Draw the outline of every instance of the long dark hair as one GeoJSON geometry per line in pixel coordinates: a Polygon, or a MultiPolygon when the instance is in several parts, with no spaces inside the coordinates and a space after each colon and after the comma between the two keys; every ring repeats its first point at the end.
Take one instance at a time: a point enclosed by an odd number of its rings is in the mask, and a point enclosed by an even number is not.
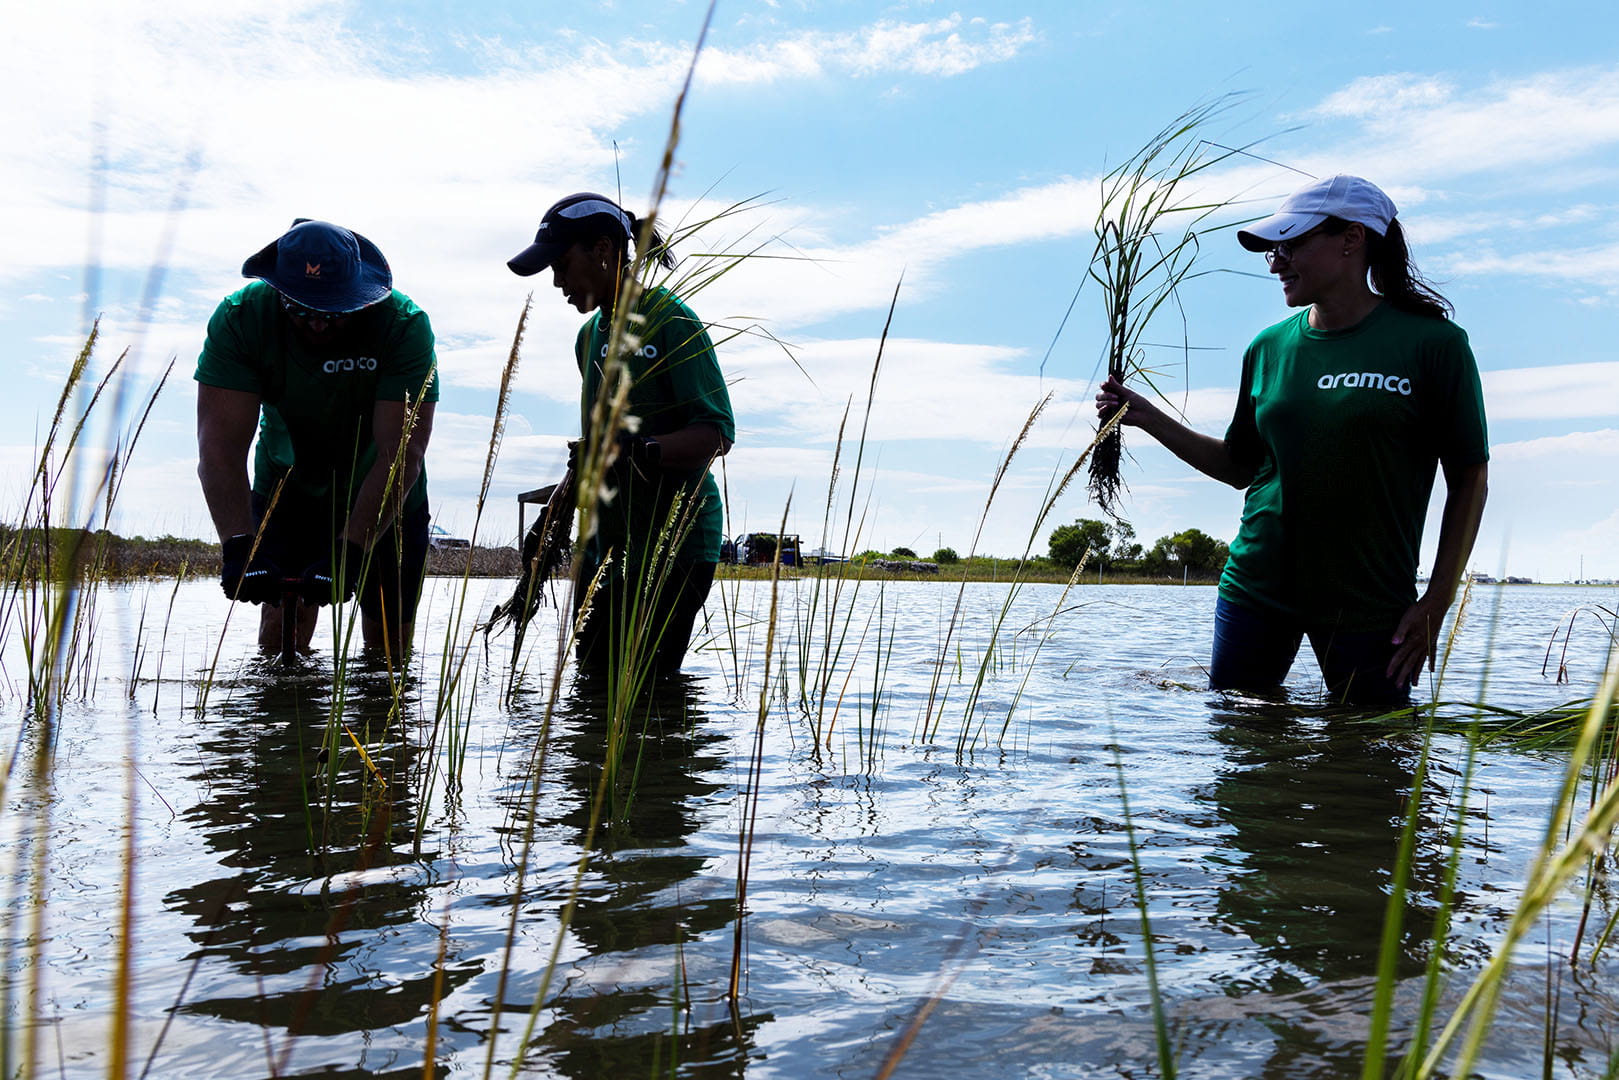
{"type": "MultiPolygon", "coordinates": [[[[1369,228],[1365,229],[1369,278],[1372,288],[1396,308],[1413,314],[1442,319],[1451,317],[1455,306],[1418,272],[1411,258],[1401,225],[1397,219],[1392,219],[1385,234],[1380,236],[1369,228]]],[[[1330,216],[1322,227],[1326,233],[1339,234],[1348,228],[1349,221],[1330,216]]]]}

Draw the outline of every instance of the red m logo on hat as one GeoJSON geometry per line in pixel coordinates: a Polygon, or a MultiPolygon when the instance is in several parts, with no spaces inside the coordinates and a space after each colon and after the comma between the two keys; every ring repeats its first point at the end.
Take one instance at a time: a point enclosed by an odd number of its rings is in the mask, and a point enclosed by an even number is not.
{"type": "Polygon", "coordinates": [[[319,278],[321,275],[321,264],[317,263],[306,263],[305,272],[306,278],[319,278]]]}

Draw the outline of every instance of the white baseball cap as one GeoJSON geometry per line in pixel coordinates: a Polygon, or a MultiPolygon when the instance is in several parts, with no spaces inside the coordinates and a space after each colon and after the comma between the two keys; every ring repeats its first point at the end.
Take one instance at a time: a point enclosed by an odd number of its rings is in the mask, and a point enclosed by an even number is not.
{"type": "Polygon", "coordinates": [[[1381,236],[1385,235],[1397,212],[1392,200],[1377,186],[1359,177],[1340,174],[1317,181],[1289,195],[1275,214],[1244,227],[1237,235],[1243,247],[1251,251],[1264,251],[1283,241],[1300,236],[1332,217],[1360,224],[1381,236]]]}

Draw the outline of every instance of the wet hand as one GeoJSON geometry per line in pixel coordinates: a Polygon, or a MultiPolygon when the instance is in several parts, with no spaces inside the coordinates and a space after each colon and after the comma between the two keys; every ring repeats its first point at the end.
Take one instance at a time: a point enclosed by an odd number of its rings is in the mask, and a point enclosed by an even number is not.
{"type": "Polygon", "coordinates": [[[1399,622],[1391,640],[1395,648],[1386,671],[1387,676],[1397,685],[1416,685],[1426,658],[1429,672],[1434,671],[1437,640],[1448,604],[1441,604],[1436,598],[1424,596],[1409,608],[1399,622]]]}

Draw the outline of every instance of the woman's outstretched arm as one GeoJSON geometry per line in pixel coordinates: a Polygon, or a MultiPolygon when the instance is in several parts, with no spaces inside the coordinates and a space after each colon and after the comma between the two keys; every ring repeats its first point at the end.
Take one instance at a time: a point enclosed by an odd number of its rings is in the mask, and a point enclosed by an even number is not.
{"type": "Polygon", "coordinates": [[[1099,418],[1108,418],[1121,404],[1129,406],[1120,424],[1140,428],[1185,462],[1208,476],[1239,489],[1247,488],[1254,478],[1254,469],[1235,460],[1224,440],[1194,431],[1157,407],[1146,397],[1109,378],[1097,392],[1096,401],[1099,418]]]}

